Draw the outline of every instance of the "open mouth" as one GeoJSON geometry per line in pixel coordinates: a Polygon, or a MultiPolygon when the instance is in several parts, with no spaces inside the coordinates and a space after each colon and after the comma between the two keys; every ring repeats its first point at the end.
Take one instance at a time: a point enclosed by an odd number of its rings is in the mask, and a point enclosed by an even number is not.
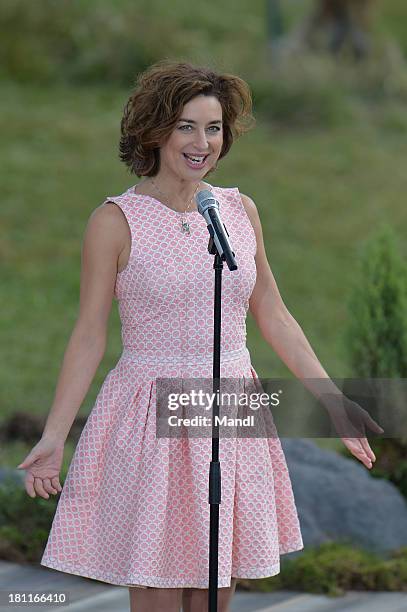
{"type": "Polygon", "coordinates": [[[209,156],[209,154],[203,157],[204,158],[200,157],[188,156],[187,154],[183,153],[186,163],[189,167],[199,169],[205,166],[206,161],[209,156]]]}

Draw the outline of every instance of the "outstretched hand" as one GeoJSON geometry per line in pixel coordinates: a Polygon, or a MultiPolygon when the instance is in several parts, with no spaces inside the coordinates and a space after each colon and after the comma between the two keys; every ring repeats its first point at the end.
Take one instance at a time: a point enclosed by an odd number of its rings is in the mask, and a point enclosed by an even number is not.
{"type": "Polygon", "coordinates": [[[59,475],[63,458],[64,444],[43,437],[33,448],[21,464],[16,468],[26,470],[25,483],[25,487],[27,492],[30,497],[35,498],[37,494],[42,497],[48,500],[50,494],[56,494],[63,489],[59,481],[59,475]]]}
{"type": "Polygon", "coordinates": [[[337,403],[328,407],[328,412],[334,426],[342,441],[352,454],[364,464],[368,469],[372,468],[373,464],[376,459],[375,455],[369,444],[366,435],[366,427],[376,433],[384,433],[383,428],[370,417],[369,413],[355,402],[343,395],[337,403]]]}

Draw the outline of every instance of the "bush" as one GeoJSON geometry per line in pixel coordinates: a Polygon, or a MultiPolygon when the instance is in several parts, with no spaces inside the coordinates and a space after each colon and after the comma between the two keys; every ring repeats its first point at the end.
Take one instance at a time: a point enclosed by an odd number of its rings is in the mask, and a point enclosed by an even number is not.
{"type": "Polygon", "coordinates": [[[407,271],[396,248],[394,235],[390,226],[384,226],[381,232],[366,245],[361,257],[361,265],[349,298],[348,304],[351,315],[350,322],[345,335],[345,340],[353,377],[407,377],[407,271]]]}
{"type": "Polygon", "coordinates": [[[0,486],[0,558],[18,563],[31,562],[38,562],[42,556],[57,506],[58,496],[52,496],[47,500],[40,497],[32,498],[13,481],[3,481],[0,486]]]}
{"type": "Polygon", "coordinates": [[[251,581],[240,580],[239,585],[245,589],[267,592],[275,591],[283,589],[323,594],[331,596],[343,595],[347,590],[386,591],[407,591],[407,546],[394,552],[387,558],[381,558],[374,554],[341,542],[328,542],[316,547],[307,547],[299,557],[282,561],[280,574],[272,577],[251,581]]]}
{"type": "MultiPolygon", "coordinates": [[[[348,303],[351,319],[344,335],[353,377],[372,379],[377,378],[407,378],[407,271],[396,247],[394,234],[390,226],[386,225],[377,236],[368,243],[361,254],[361,264],[348,303]]],[[[407,499],[407,438],[375,438],[374,451],[377,459],[373,476],[387,479],[395,484],[407,499]]],[[[390,424],[393,416],[389,414],[386,418],[390,424]]],[[[394,435],[394,425],[389,435],[394,435]]]]}

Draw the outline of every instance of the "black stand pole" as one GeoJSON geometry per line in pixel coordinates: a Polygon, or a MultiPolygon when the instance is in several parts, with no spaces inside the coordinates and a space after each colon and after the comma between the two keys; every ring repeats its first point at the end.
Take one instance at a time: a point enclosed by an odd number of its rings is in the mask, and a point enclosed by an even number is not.
{"type": "Polygon", "coordinates": [[[208,247],[208,252],[215,256],[214,262],[215,278],[214,311],[214,339],[213,362],[213,387],[214,399],[212,413],[212,458],[209,473],[209,493],[210,515],[209,546],[209,577],[208,608],[209,612],[217,612],[218,572],[219,511],[219,506],[221,502],[221,472],[219,458],[219,426],[218,422],[219,414],[220,364],[221,312],[221,298],[223,259],[227,264],[230,270],[236,270],[237,266],[234,253],[229,242],[227,229],[219,217],[219,203],[210,190],[202,190],[196,195],[198,211],[204,216],[210,236],[208,247]]]}
{"type": "Polygon", "coordinates": [[[210,465],[209,482],[210,523],[209,546],[209,585],[208,612],[217,612],[218,574],[218,552],[219,530],[219,506],[221,502],[221,468],[219,460],[219,425],[215,421],[215,416],[219,416],[218,394],[220,387],[220,349],[221,327],[221,296],[223,263],[211,236],[207,250],[215,256],[214,262],[215,278],[214,311],[214,340],[213,363],[213,391],[215,399],[212,411],[212,460],[210,465]]]}

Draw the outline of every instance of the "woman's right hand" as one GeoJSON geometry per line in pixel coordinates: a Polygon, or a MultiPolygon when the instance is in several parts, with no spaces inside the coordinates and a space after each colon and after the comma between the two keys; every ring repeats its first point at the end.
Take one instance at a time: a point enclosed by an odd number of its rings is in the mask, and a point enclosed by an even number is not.
{"type": "Polygon", "coordinates": [[[23,461],[16,469],[26,469],[25,486],[27,492],[30,497],[35,498],[36,494],[48,500],[50,494],[56,494],[63,489],[59,481],[59,475],[63,459],[64,445],[62,442],[46,438],[42,438],[33,448],[23,461]]]}

